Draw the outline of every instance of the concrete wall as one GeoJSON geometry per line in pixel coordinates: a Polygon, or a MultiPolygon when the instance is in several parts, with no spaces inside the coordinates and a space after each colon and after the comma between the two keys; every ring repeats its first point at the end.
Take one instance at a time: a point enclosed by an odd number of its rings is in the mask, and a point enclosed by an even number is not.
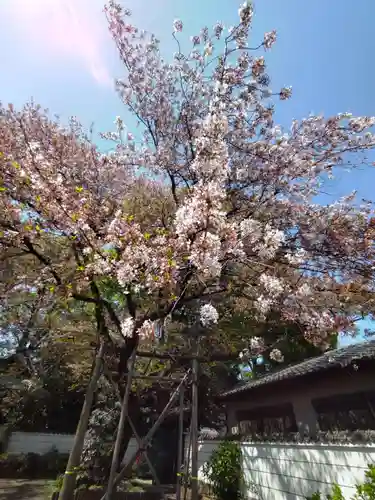
{"type": "MultiPolygon", "coordinates": [[[[324,493],[329,492],[335,482],[342,486],[345,498],[351,498],[355,491],[354,487],[357,482],[363,481],[365,472],[368,464],[375,463],[375,444],[358,446],[350,445],[296,444],[283,444],[255,443],[246,442],[241,444],[247,498],[261,500],[291,500],[302,499],[318,490],[324,493]]],[[[13,432],[9,441],[8,452],[16,454],[32,452],[41,454],[48,452],[54,445],[62,454],[70,451],[73,441],[74,435],[13,432]]],[[[212,452],[218,445],[219,441],[201,441],[199,445],[199,479],[205,483],[202,467],[209,459],[212,452]]],[[[125,456],[127,460],[136,448],[136,442],[133,438],[125,456]]]]}
{"type": "Polygon", "coordinates": [[[317,428],[317,417],[311,401],[316,398],[322,398],[342,394],[349,394],[358,391],[366,391],[375,390],[375,371],[370,371],[360,370],[356,372],[352,369],[342,369],[338,373],[330,374],[316,381],[312,382],[302,380],[286,385],[263,387],[261,391],[252,391],[244,392],[239,395],[238,400],[227,402],[227,423],[230,430],[234,431],[238,424],[236,414],[237,410],[251,410],[259,407],[291,403],[293,408],[298,430],[303,433],[315,431],[317,428]]]}
{"type": "Polygon", "coordinates": [[[123,459],[121,463],[128,462],[131,457],[133,454],[138,448],[137,442],[135,438],[131,438],[123,459]]]}
{"type": "MultiPolygon", "coordinates": [[[[243,470],[246,486],[246,497],[250,500],[292,500],[303,499],[317,491],[324,493],[330,493],[335,482],[342,487],[344,498],[352,498],[355,492],[355,485],[359,482],[363,482],[367,465],[375,462],[375,445],[363,445],[359,446],[349,445],[309,444],[268,444],[244,442],[241,446],[243,461],[243,470]]],[[[199,443],[199,479],[205,483],[202,469],[205,462],[209,460],[212,452],[218,445],[217,441],[207,441],[199,443]]]]}
{"type": "MultiPolygon", "coordinates": [[[[14,454],[19,454],[34,453],[43,454],[55,448],[61,453],[69,453],[73,444],[74,439],[74,435],[68,434],[30,433],[32,432],[13,432],[9,439],[7,453],[14,454]]],[[[128,459],[136,449],[137,444],[135,439],[131,439],[124,458],[128,459]]]]}
{"type": "Polygon", "coordinates": [[[74,435],[66,434],[30,433],[32,432],[13,432],[9,439],[7,453],[16,454],[31,453],[45,454],[53,448],[57,448],[60,453],[69,453],[73,443],[74,435]]]}

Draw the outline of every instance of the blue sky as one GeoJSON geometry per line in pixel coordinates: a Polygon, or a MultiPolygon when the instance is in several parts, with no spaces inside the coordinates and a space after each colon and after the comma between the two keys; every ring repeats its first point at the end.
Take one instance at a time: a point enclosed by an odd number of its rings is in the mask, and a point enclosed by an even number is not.
{"type": "MultiPolygon", "coordinates": [[[[127,116],[113,89],[112,79],[123,75],[116,52],[106,28],[106,20],[102,12],[103,0],[0,0],[0,13],[2,27],[0,34],[0,60],[2,71],[0,82],[0,99],[18,106],[32,97],[39,103],[65,118],[76,114],[87,126],[94,122],[96,130],[110,130],[116,115],[127,116]]],[[[372,57],[375,52],[375,39],[372,35],[375,6],[374,0],[358,0],[354,2],[338,0],[316,0],[312,2],[297,0],[257,0],[255,4],[255,15],[252,36],[254,46],[262,39],[264,32],[276,29],[278,33],[278,42],[266,56],[273,90],[289,84],[294,88],[292,101],[277,104],[277,120],[287,127],[293,118],[300,118],[312,112],[328,115],[346,111],[359,115],[375,115],[374,83],[375,79],[375,68],[372,57]]],[[[131,0],[122,3],[133,10],[134,24],[154,32],[161,40],[165,55],[172,54],[176,49],[171,35],[173,19],[181,18],[184,22],[183,38],[198,33],[203,24],[210,26],[220,19],[228,27],[236,22],[239,2],[232,0],[131,0]]],[[[343,174],[326,188],[331,198],[335,198],[356,189],[361,197],[374,199],[375,171],[367,168],[350,174],[343,174]]]]}

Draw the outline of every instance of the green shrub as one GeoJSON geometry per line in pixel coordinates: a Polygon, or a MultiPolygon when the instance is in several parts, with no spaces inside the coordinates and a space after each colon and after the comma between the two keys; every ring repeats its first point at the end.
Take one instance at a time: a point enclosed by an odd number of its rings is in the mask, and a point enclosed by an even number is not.
{"type": "Polygon", "coordinates": [[[375,465],[368,465],[368,469],[365,474],[366,479],[364,483],[356,486],[357,492],[355,498],[357,500],[375,500],[375,465]]]}
{"type": "MultiPolygon", "coordinates": [[[[368,465],[368,469],[365,474],[365,478],[366,478],[364,483],[356,486],[356,493],[351,500],[375,500],[375,465],[368,465]]],[[[309,496],[307,500],[322,500],[325,498],[328,500],[346,500],[339,485],[334,485],[332,493],[327,495],[324,497],[319,492],[314,493],[310,498],[309,496]]]]}
{"type": "Polygon", "coordinates": [[[68,455],[59,454],[56,450],[52,450],[42,455],[34,453],[29,453],[20,455],[6,454],[0,455],[0,478],[7,479],[55,479],[58,474],[64,472],[68,461],[68,455]]]}
{"type": "Polygon", "coordinates": [[[0,453],[5,453],[5,452],[7,448],[10,435],[10,427],[8,426],[0,426],[0,453]]]}
{"type": "Polygon", "coordinates": [[[54,483],[54,491],[60,491],[62,487],[63,484],[64,474],[59,474],[56,479],[54,483]]]}
{"type": "Polygon", "coordinates": [[[220,444],[217,449],[213,452],[209,461],[204,465],[203,472],[210,484],[213,493],[218,500],[240,500],[242,497],[242,467],[241,452],[238,443],[225,441],[220,444]]]}

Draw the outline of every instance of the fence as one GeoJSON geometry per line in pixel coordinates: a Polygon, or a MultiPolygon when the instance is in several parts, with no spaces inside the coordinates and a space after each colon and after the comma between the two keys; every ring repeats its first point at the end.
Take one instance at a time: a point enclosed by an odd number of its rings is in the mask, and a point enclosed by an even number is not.
{"type": "MultiPolygon", "coordinates": [[[[7,453],[14,454],[24,454],[32,452],[32,453],[43,454],[55,448],[61,453],[69,453],[72,447],[74,439],[74,435],[68,434],[35,433],[29,432],[14,432],[10,435],[8,443],[7,453]]],[[[130,457],[136,448],[136,439],[131,439],[125,455],[123,459],[130,457]]]]}
{"type": "MultiPolygon", "coordinates": [[[[253,500],[294,500],[303,499],[317,491],[328,493],[332,491],[332,484],[336,483],[341,486],[345,498],[351,498],[355,492],[355,485],[363,480],[368,464],[375,463],[375,445],[354,445],[344,444],[340,445],[322,444],[280,444],[256,443],[243,442],[241,447],[247,498],[253,500]]],[[[218,445],[219,441],[201,441],[199,445],[199,479],[204,482],[202,467],[209,459],[213,451],[218,445]]]]}

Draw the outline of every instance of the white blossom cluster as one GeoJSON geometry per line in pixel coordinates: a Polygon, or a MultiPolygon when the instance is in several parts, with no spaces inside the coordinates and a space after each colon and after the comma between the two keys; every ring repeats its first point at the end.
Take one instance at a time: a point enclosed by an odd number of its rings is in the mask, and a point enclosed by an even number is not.
{"type": "Polygon", "coordinates": [[[124,338],[132,338],[135,333],[143,340],[152,339],[154,336],[154,326],[153,322],[149,320],[145,320],[141,326],[135,331],[135,322],[132,317],[128,317],[121,322],[121,332],[124,338]]]}
{"type": "Polygon", "coordinates": [[[101,475],[106,476],[106,470],[110,465],[110,452],[116,437],[116,431],[119,419],[120,409],[117,404],[111,407],[108,404],[106,409],[96,409],[92,412],[89,423],[89,428],[86,434],[84,444],[82,456],[82,463],[90,480],[96,482],[100,479],[101,475]]]}
{"type": "Polygon", "coordinates": [[[271,360],[275,361],[279,363],[283,362],[284,361],[284,357],[281,351],[280,350],[275,348],[271,351],[269,356],[271,360]]]}
{"type": "Polygon", "coordinates": [[[218,312],[215,307],[210,304],[204,304],[200,309],[200,320],[203,326],[210,326],[217,323],[218,322],[219,316],[218,312]]]}
{"type": "MultiPolygon", "coordinates": [[[[239,356],[240,360],[244,362],[263,355],[266,350],[267,349],[263,338],[255,336],[250,339],[249,348],[245,349],[241,352],[239,356]]],[[[269,354],[269,358],[273,361],[280,363],[284,362],[284,357],[281,351],[277,348],[273,348],[269,354]]]]}

